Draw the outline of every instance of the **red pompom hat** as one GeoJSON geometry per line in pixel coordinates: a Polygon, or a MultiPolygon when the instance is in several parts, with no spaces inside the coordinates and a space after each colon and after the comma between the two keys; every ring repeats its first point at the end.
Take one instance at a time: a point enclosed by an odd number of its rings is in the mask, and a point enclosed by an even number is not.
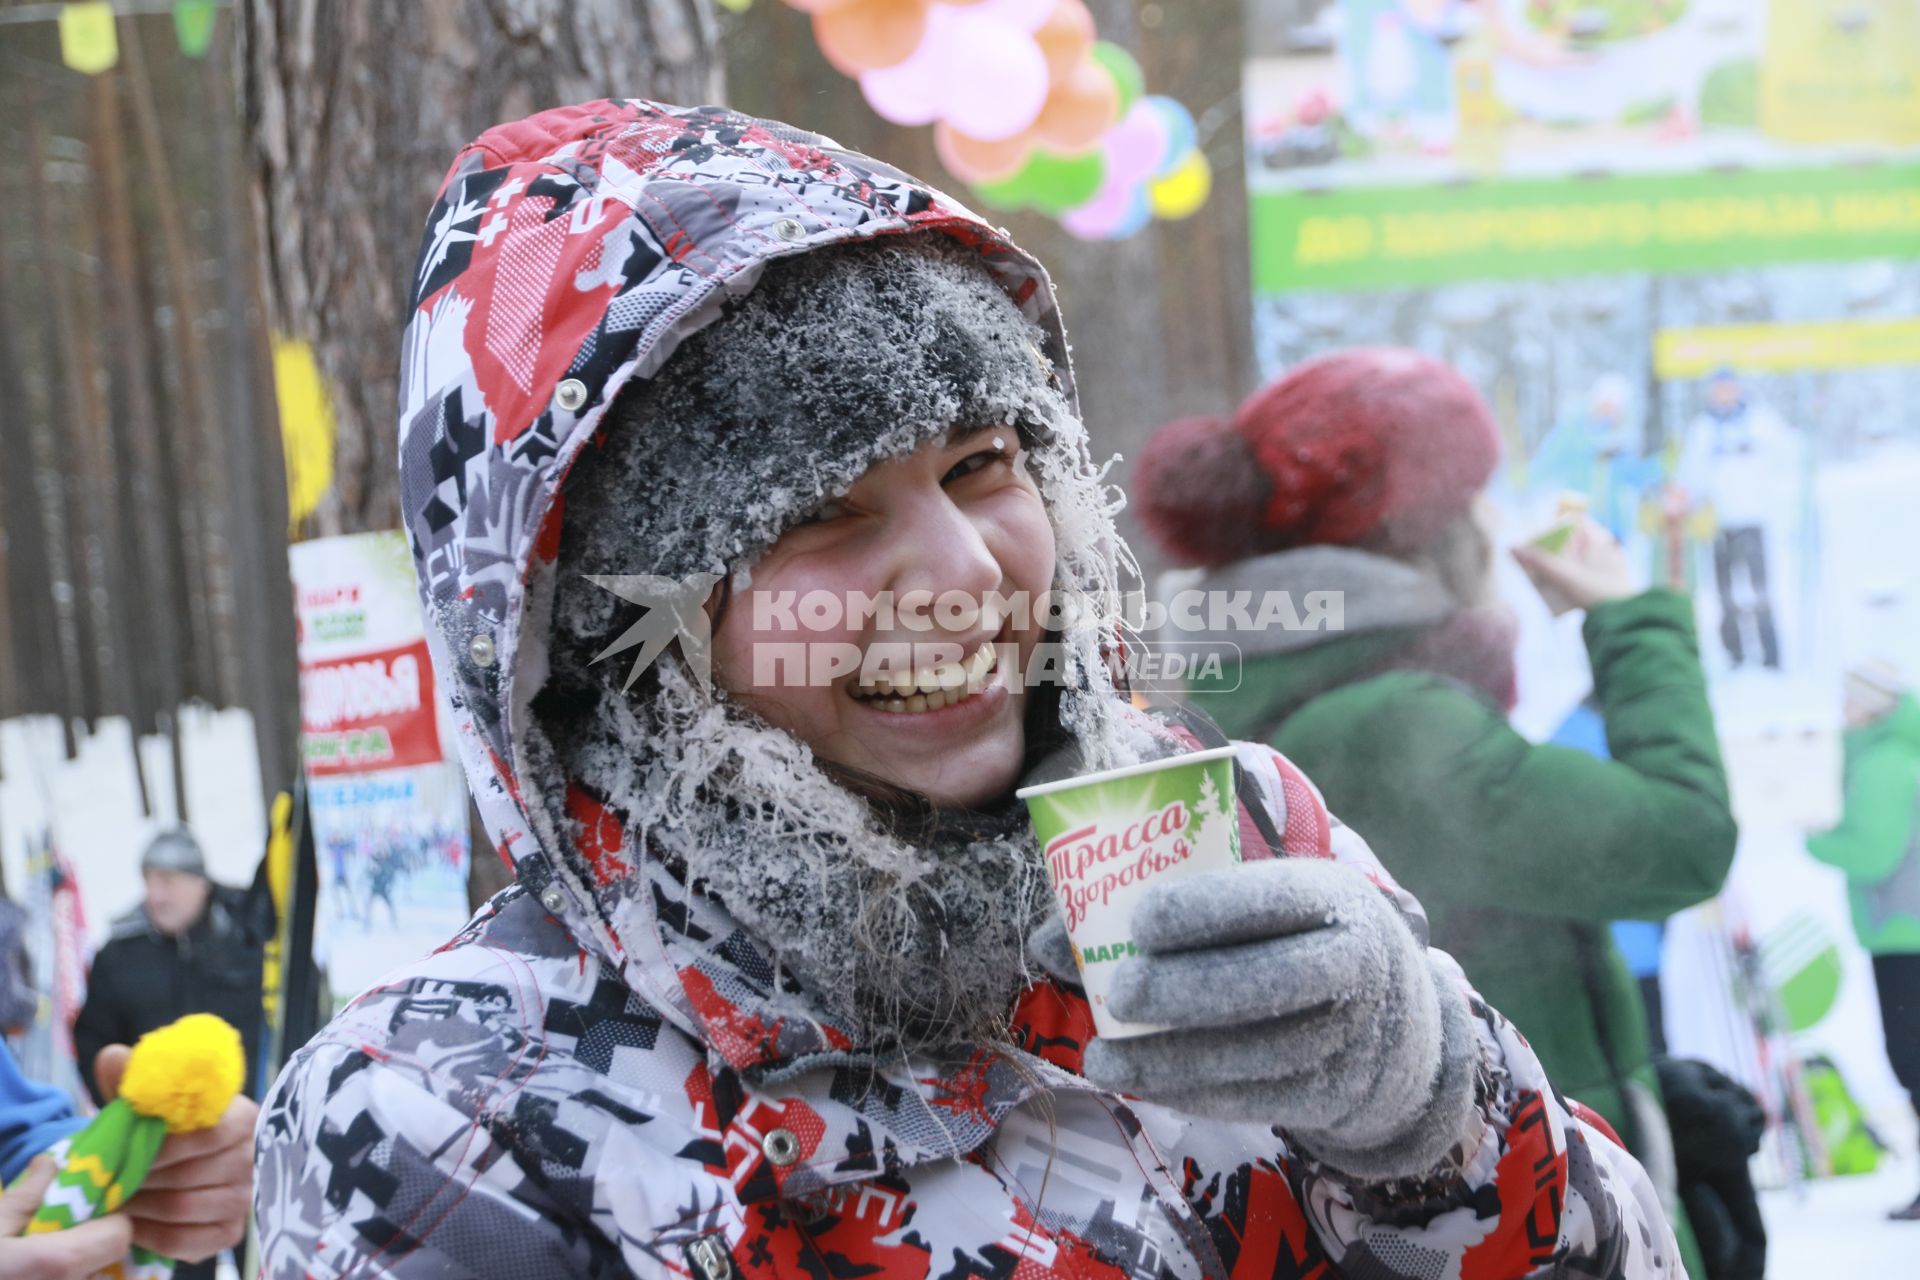
{"type": "Polygon", "coordinates": [[[1478,393],[1451,366],[1412,350],[1358,347],[1309,360],[1250,398],[1230,422],[1189,417],[1166,424],[1151,438],[1133,469],[1131,493],[1147,530],[1176,563],[1208,566],[1307,545],[1359,546],[1393,556],[1416,553],[1470,508],[1498,464],[1500,436],[1489,408],[1478,393]]]}

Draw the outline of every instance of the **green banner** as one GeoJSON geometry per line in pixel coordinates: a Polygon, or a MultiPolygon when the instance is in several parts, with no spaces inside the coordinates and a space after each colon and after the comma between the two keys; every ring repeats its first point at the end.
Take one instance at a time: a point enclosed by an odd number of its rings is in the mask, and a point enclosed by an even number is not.
{"type": "Polygon", "coordinates": [[[1781,170],[1738,170],[1456,184],[1352,187],[1329,192],[1253,191],[1251,232],[1256,293],[1429,286],[1464,280],[1538,278],[1611,273],[1689,271],[1793,262],[1912,256],[1920,252],[1920,163],[1781,170]]]}

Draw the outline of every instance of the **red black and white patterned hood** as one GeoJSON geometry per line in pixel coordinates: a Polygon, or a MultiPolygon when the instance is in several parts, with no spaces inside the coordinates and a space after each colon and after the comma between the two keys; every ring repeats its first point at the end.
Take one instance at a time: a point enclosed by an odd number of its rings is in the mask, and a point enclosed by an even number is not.
{"type": "MultiPolygon", "coordinates": [[[[404,342],[401,405],[401,499],[439,681],[453,706],[468,778],[496,847],[584,942],[624,965],[654,998],[690,1008],[667,963],[654,966],[655,985],[633,970],[633,937],[615,937],[594,898],[600,869],[560,855],[552,805],[528,801],[529,700],[542,680],[564,478],[629,380],[654,376],[686,337],[719,317],[724,303],[751,290],[769,261],[832,245],[906,233],[941,233],[972,249],[1040,331],[1061,392],[1073,404],[1071,374],[1053,292],[1042,267],[998,231],[931,186],[813,134],[717,108],[679,108],[637,100],[607,100],[544,112],[488,131],[458,155],[428,218],[404,342]]],[[[1110,559],[1117,542],[1102,512],[1102,527],[1078,539],[1110,559]]]]}

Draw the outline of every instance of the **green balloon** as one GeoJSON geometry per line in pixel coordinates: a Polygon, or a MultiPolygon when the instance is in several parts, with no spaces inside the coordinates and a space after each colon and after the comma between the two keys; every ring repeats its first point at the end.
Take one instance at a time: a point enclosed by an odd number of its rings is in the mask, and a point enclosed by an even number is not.
{"type": "Polygon", "coordinates": [[[1048,214],[1056,216],[1091,199],[1100,189],[1105,177],[1105,163],[1102,151],[1096,147],[1080,154],[1062,155],[1036,148],[1025,168],[1013,180],[1029,203],[1048,214]]]}
{"type": "Polygon", "coordinates": [[[1108,41],[1095,41],[1090,55],[1111,74],[1119,90],[1119,113],[1122,117],[1144,93],[1144,75],[1136,59],[1123,47],[1108,41]]]}
{"type": "Polygon", "coordinates": [[[997,182],[976,183],[970,184],[970,189],[980,205],[997,211],[1006,212],[1014,211],[1028,207],[1030,203],[1020,185],[1020,180],[1025,172],[1024,167],[1021,173],[997,182]]]}

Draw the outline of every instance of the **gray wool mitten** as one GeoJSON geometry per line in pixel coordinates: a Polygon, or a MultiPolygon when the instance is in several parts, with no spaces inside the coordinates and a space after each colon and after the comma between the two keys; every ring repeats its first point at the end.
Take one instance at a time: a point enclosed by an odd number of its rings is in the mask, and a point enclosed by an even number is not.
{"type": "MultiPolygon", "coordinates": [[[[1172,1028],[1144,1037],[1092,1040],[1085,1057],[1084,1074],[1098,1085],[1203,1116],[1272,1124],[1302,1151],[1352,1177],[1375,1181],[1430,1175],[1469,1134],[1479,1050],[1463,991],[1436,975],[1424,948],[1388,897],[1355,869],[1319,859],[1279,859],[1182,879],[1151,891],[1133,915],[1134,940],[1141,953],[1123,962],[1111,989],[1110,1006],[1118,1018],[1172,1028]]],[[[1035,959],[1052,970],[1063,957],[1064,935],[1044,928],[1029,945],[1035,959]]]]}

